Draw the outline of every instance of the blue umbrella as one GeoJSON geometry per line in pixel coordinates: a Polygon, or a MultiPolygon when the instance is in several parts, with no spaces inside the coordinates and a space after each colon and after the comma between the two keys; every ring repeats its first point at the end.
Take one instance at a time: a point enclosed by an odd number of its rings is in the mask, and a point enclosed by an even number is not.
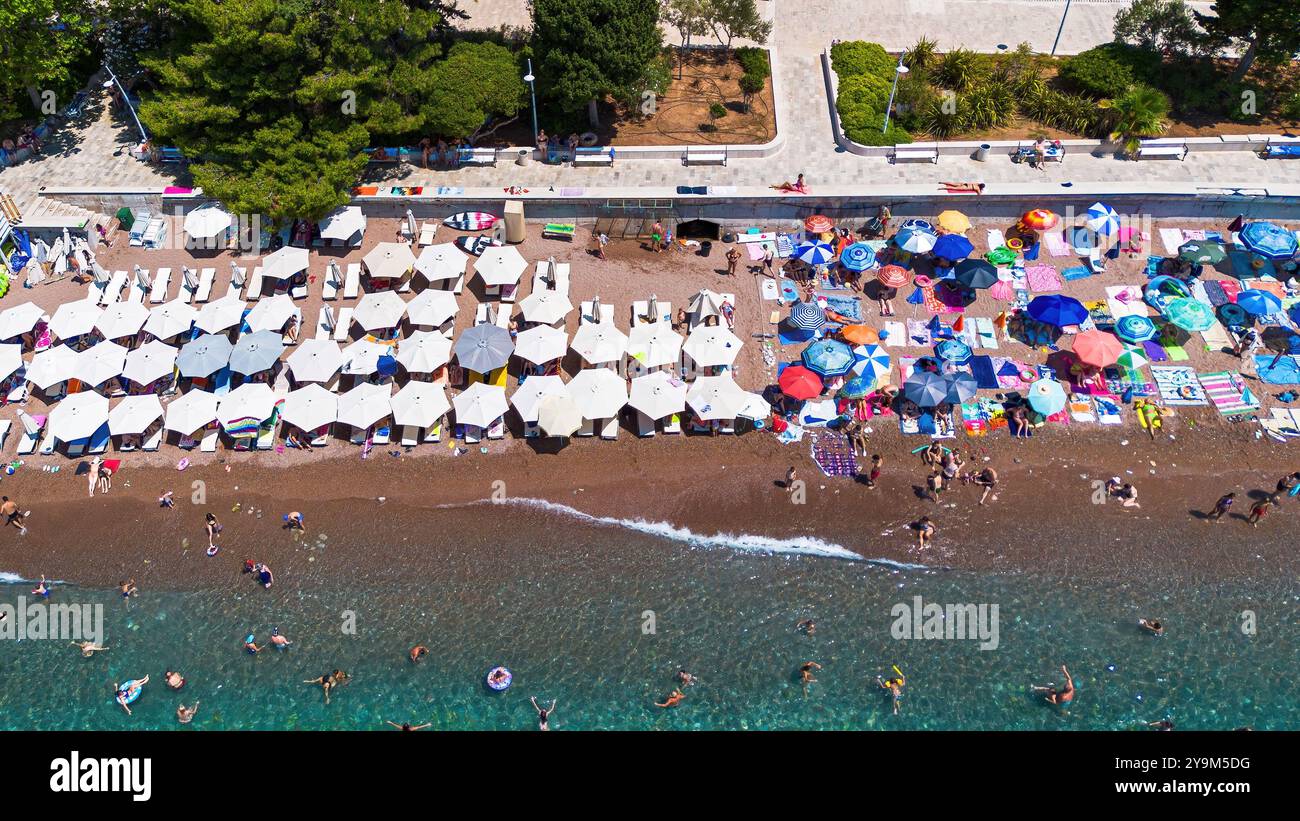
{"type": "Polygon", "coordinates": [[[953,362],[962,362],[970,358],[972,354],[971,348],[964,342],[956,338],[945,340],[939,343],[935,349],[938,356],[943,359],[953,362]]]}
{"type": "Polygon", "coordinates": [[[1076,299],[1053,294],[1034,298],[1029,304],[1027,309],[1030,316],[1037,321],[1058,327],[1081,324],[1089,315],[1087,308],[1076,299]]]}
{"type": "Polygon", "coordinates": [[[803,364],[810,370],[825,378],[830,378],[847,374],[852,370],[856,360],[852,347],[841,341],[834,339],[823,339],[809,344],[803,351],[801,357],[803,364]]]}
{"type": "Polygon", "coordinates": [[[834,250],[826,243],[818,241],[801,243],[795,250],[795,257],[800,260],[810,265],[825,265],[834,258],[834,250]]]}
{"type": "Polygon", "coordinates": [[[398,363],[395,357],[386,354],[378,357],[377,362],[377,371],[380,375],[391,376],[397,374],[397,367],[398,363]]]}
{"type": "Polygon", "coordinates": [[[924,408],[933,407],[946,400],[949,390],[949,381],[939,374],[926,371],[916,371],[903,383],[903,394],[905,398],[913,402],[918,406],[924,408]]]}
{"type": "Polygon", "coordinates": [[[959,372],[948,377],[949,391],[947,397],[947,401],[958,404],[968,401],[976,395],[978,390],[978,382],[973,375],[963,372],[959,372]]]}
{"type": "Polygon", "coordinates": [[[241,336],[232,349],[229,359],[229,365],[232,371],[244,375],[252,375],[271,368],[278,360],[284,348],[282,333],[267,330],[241,336]]]}
{"type": "Polygon", "coordinates": [[[854,347],[855,361],[853,372],[871,379],[873,383],[883,377],[888,375],[891,365],[891,358],[882,345],[873,344],[854,347]]]}
{"type": "Polygon", "coordinates": [[[1118,230],[1120,223],[1120,218],[1117,212],[1109,205],[1099,202],[1089,207],[1086,213],[1086,223],[1088,228],[1102,235],[1111,235],[1118,230]]]}
{"type": "Polygon", "coordinates": [[[822,329],[826,324],[826,318],[823,310],[815,304],[799,302],[792,307],[789,318],[789,324],[792,328],[814,331],[822,329]]]}
{"type": "Polygon", "coordinates": [[[927,220],[917,218],[913,218],[905,221],[901,224],[899,230],[919,230],[931,233],[936,233],[935,227],[927,220]]]}
{"type": "Polygon", "coordinates": [[[1053,379],[1044,378],[1033,382],[1027,390],[1029,404],[1032,409],[1043,416],[1049,416],[1060,411],[1065,408],[1067,401],[1066,395],[1060,383],[1053,379]]]}
{"type": "Polygon", "coordinates": [[[839,395],[846,398],[855,399],[862,398],[868,395],[875,387],[875,379],[864,375],[857,375],[846,381],[839,391],[839,395]]]}
{"type": "Polygon", "coordinates": [[[190,341],[182,347],[175,361],[182,377],[195,378],[206,377],[225,367],[229,361],[233,346],[226,336],[208,334],[190,341]]]}
{"type": "Polygon", "coordinates": [[[973,251],[974,247],[971,241],[962,234],[945,234],[937,239],[932,250],[933,254],[937,257],[954,261],[966,259],[973,251]]]}
{"type": "Polygon", "coordinates": [[[911,228],[904,226],[893,238],[894,243],[902,249],[911,253],[925,253],[933,249],[938,239],[933,231],[920,228],[911,228]]]}
{"type": "Polygon", "coordinates": [[[1269,222],[1254,222],[1246,225],[1239,234],[1241,243],[1252,253],[1270,259],[1289,259],[1297,253],[1297,237],[1286,229],[1269,222]]]}
{"type": "Polygon", "coordinates": [[[1250,289],[1240,293],[1237,297],[1236,304],[1248,313],[1258,316],[1265,316],[1279,312],[1282,307],[1281,301],[1273,294],[1267,291],[1256,289],[1250,289]]]}
{"type": "Polygon", "coordinates": [[[1154,322],[1146,316],[1128,315],[1120,318],[1116,323],[1114,330],[1117,337],[1126,342],[1137,344],[1153,339],[1159,334],[1154,322]]]}
{"type": "Polygon", "coordinates": [[[846,268],[853,271],[863,271],[870,267],[875,261],[875,253],[873,249],[864,243],[855,243],[846,247],[841,254],[840,263],[846,268]]]}

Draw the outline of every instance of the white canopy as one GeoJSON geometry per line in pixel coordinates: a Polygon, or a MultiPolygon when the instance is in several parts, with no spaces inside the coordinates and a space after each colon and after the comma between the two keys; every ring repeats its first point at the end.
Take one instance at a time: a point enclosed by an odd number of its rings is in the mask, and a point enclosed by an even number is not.
{"type": "Polygon", "coordinates": [[[458,313],[459,308],[455,294],[451,291],[430,288],[423,291],[406,304],[406,314],[412,325],[427,328],[438,328],[458,313]]]}
{"type": "Polygon", "coordinates": [[[270,386],[265,383],[246,382],[220,398],[216,413],[218,421],[225,427],[239,420],[250,419],[264,421],[273,415],[278,398],[270,386]]]}
{"type": "Polygon", "coordinates": [[[639,324],[633,327],[629,335],[628,354],[646,368],[653,368],[671,364],[676,364],[679,360],[684,340],[682,336],[673,330],[669,324],[664,322],[656,322],[648,324],[639,324]]]}
{"type": "Polygon", "coordinates": [[[718,376],[702,376],[696,378],[687,396],[687,402],[699,417],[703,421],[733,419],[750,404],[752,395],[742,389],[729,373],[718,376]]]}
{"type": "Polygon", "coordinates": [[[190,390],[169,403],[166,410],[165,429],[188,435],[206,426],[217,418],[219,399],[214,393],[201,390],[190,390]]]}
{"type": "Polygon", "coordinates": [[[78,353],[72,376],[90,386],[97,386],[110,379],[123,374],[127,352],[126,348],[114,342],[102,342],[78,353]]]}
{"type": "Polygon", "coordinates": [[[297,312],[297,308],[289,294],[279,294],[259,300],[248,314],[246,320],[252,332],[267,331],[282,332],[285,325],[297,312]]]}
{"type": "Polygon", "coordinates": [[[391,406],[392,384],[378,385],[363,381],[339,397],[337,421],[361,429],[368,428],[391,414],[391,406]]]}
{"type": "Polygon", "coordinates": [[[665,371],[657,371],[632,379],[629,405],[651,419],[661,419],[684,410],[688,388],[687,384],[665,371]]]}
{"type": "Polygon", "coordinates": [[[688,307],[688,312],[698,315],[697,322],[709,317],[721,315],[721,307],[724,301],[723,297],[718,293],[708,289],[701,289],[692,299],[688,307]]]}
{"type": "Polygon", "coordinates": [[[49,324],[50,331],[60,339],[70,339],[88,333],[93,330],[102,313],[101,309],[93,302],[84,299],[62,304],[56,311],[49,324]]]}
{"type": "Polygon", "coordinates": [[[578,372],[569,383],[569,393],[585,419],[605,419],[615,417],[628,400],[627,382],[614,371],[607,368],[589,368],[578,372]]]}
{"type": "Polygon", "coordinates": [[[364,295],[356,307],[352,318],[364,331],[386,330],[396,327],[401,321],[406,309],[406,304],[395,291],[379,291],[364,295]]]}
{"type": "Polygon", "coordinates": [[[153,340],[127,353],[124,367],[121,373],[127,379],[141,385],[145,385],[172,373],[175,367],[175,361],[179,352],[176,348],[157,340],[153,340]]]}
{"type": "Polygon", "coordinates": [[[683,345],[683,350],[701,367],[726,366],[732,365],[743,343],[734,333],[722,326],[697,326],[683,345]]]}
{"type": "Polygon", "coordinates": [[[189,331],[197,317],[198,311],[178,298],[151,309],[149,317],[144,326],[145,331],[160,339],[168,339],[189,331]]]}
{"type": "Polygon", "coordinates": [[[184,221],[184,229],[191,237],[203,239],[214,237],[228,229],[233,221],[233,216],[216,203],[207,203],[196,208],[187,214],[184,221]]]}
{"type": "Polygon", "coordinates": [[[514,353],[526,361],[538,364],[543,364],[564,357],[568,347],[568,337],[566,332],[547,325],[539,325],[517,334],[514,353]]]}
{"type": "Polygon", "coordinates": [[[414,263],[415,270],[420,273],[430,282],[457,278],[464,274],[469,257],[452,243],[443,243],[435,245],[426,246],[414,263]]]}
{"type": "Polygon", "coordinates": [[[510,398],[511,403],[525,422],[536,422],[538,418],[538,404],[546,396],[570,397],[568,387],[559,376],[550,375],[546,376],[533,375],[528,377],[510,398]]]}
{"type": "Polygon", "coordinates": [[[410,373],[431,373],[449,362],[452,350],[452,341],[439,332],[433,331],[416,331],[399,343],[395,357],[410,373]]]}
{"type": "Polygon", "coordinates": [[[155,421],[163,417],[163,408],[156,393],[124,397],[109,413],[108,420],[110,435],[142,434],[155,421]]]}
{"type": "Polygon", "coordinates": [[[325,217],[319,224],[321,239],[347,241],[358,233],[365,230],[367,222],[366,218],[361,208],[356,206],[342,206],[325,217]]]}
{"type": "Polygon", "coordinates": [[[566,295],[554,290],[534,290],[531,294],[520,301],[519,305],[525,320],[550,325],[562,319],[573,310],[573,305],[566,295]]]}
{"type": "Polygon", "coordinates": [[[582,356],[585,361],[591,364],[599,364],[616,361],[626,353],[629,338],[610,323],[589,323],[580,326],[571,344],[571,348],[582,356]]]}
{"type": "Polygon", "coordinates": [[[486,285],[513,285],[518,283],[522,274],[527,267],[527,263],[514,246],[495,246],[486,249],[475,262],[475,269],[486,285]]]}
{"type": "Polygon", "coordinates": [[[22,346],[17,344],[0,344],[0,379],[7,378],[25,365],[22,355],[22,346]]]}
{"type": "Polygon", "coordinates": [[[453,398],[457,422],[484,428],[489,427],[509,409],[503,388],[483,383],[475,383],[466,390],[453,398]]]}
{"type": "Polygon", "coordinates": [[[537,408],[539,426],[546,435],[564,437],[569,436],[583,425],[583,414],[571,398],[560,396],[546,396],[539,401],[537,408]]]}
{"type": "Polygon", "coordinates": [[[65,398],[50,412],[47,424],[48,431],[57,440],[67,442],[89,438],[108,421],[109,403],[107,398],[93,391],[84,391],[65,398]]]}
{"type": "Polygon", "coordinates": [[[442,385],[429,382],[411,381],[404,386],[391,398],[391,406],[395,424],[424,428],[432,426],[452,408],[451,404],[442,385]]]}
{"type": "Polygon", "coordinates": [[[285,246],[263,258],[262,266],[262,275],[264,279],[285,280],[309,268],[309,253],[307,249],[290,246],[285,246]]]}
{"type": "Polygon", "coordinates": [[[149,308],[141,303],[128,301],[114,303],[105,309],[96,322],[96,327],[105,339],[112,340],[136,335],[146,322],[150,314],[149,308]]]}
{"type": "Polygon", "coordinates": [[[76,351],[65,345],[60,344],[34,355],[31,363],[26,372],[26,379],[43,391],[53,385],[73,378],[78,358],[76,351]]]}
{"type": "Polygon", "coordinates": [[[389,279],[399,279],[412,269],[416,261],[415,257],[408,245],[400,242],[382,242],[363,257],[363,265],[372,278],[389,279]]]}
{"type": "Polygon", "coordinates": [[[363,339],[352,343],[343,349],[341,353],[344,361],[343,372],[350,375],[368,375],[378,371],[378,360],[380,356],[393,353],[394,347],[369,340],[363,339]]]}
{"type": "Polygon", "coordinates": [[[281,408],[281,419],[286,423],[297,427],[305,431],[313,431],[332,423],[336,420],[338,412],[338,396],[318,384],[310,384],[288,393],[281,408]]]}
{"type": "Polygon", "coordinates": [[[0,340],[13,338],[31,331],[40,320],[45,317],[45,310],[31,301],[3,310],[0,314],[0,340]]]}
{"type": "Polygon", "coordinates": [[[239,324],[243,316],[243,312],[248,305],[245,301],[234,296],[226,296],[206,304],[199,310],[195,323],[197,327],[208,333],[218,333],[239,324]]]}
{"type": "Polygon", "coordinates": [[[302,342],[298,347],[287,359],[287,364],[296,382],[329,382],[343,366],[344,359],[337,343],[328,339],[309,339],[302,342]]]}

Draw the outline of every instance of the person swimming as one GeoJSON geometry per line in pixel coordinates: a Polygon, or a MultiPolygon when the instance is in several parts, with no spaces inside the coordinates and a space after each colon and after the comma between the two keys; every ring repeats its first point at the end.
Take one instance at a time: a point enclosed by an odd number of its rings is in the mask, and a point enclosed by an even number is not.
{"type": "Polygon", "coordinates": [[[889,679],[883,679],[877,675],[877,681],[880,687],[889,691],[891,696],[893,711],[894,716],[899,714],[899,703],[902,697],[902,688],[906,685],[906,680],[900,669],[896,665],[892,666],[896,676],[889,679]]]}
{"type": "Polygon", "coordinates": [[[279,650],[287,649],[292,643],[280,633],[278,627],[273,627],[270,641],[272,646],[279,650]]]}
{"type": "Polygon", "coordinates": [[[330,704],[330,692],[336,687],[348,682],[350,678],[346,672],[336,668],[334,671],[312,680],[307,680],[302,683],[320,685],[324,692],[326,705],[330,704]]]}
{"type": "Polygon", "coordinates": [[[1163,635],[1165,628],[1162,622],[1158,619],[1144,619],[1139,619],[1139,626],[1150,633],[1155,636],[1159,636],[1163,635]]]}
{"type": "Polygon", "coordinates": [[[689,686],[697,683],[696,677],[692,674],[684,669],[679,669],[676,676],[680,683],[685,686],[689,686]]]}
{"type": "Polygon", "coordinates": [[[245,651],[251,655],[260,652],[263,648],[256,645],[255,642],[255,635],[250,633],[245,638],[243,645],[245,651]]]}
{"type": "Polygon", "coordinates": [[[177,672],[169,670],[165,672],[165,681],[168,687],[174,690],[180,690],[185,684],[185,678],[177,672]]]}
{"type": "Polygon", "coordinates": [[[555,708],[557,702],[554,698],[549,707],[545,708],[540,707],[537,702],[536,697],[530,697],[530,702],[537,712],[539,724],[539,730],[544,731],[549,731],[549,719],[555,708]]]}
{"type": "Polygon", "coordinates": [[[412,647],[408,654],[409,660],[413,663],[417,663],[425,656],[429,654],[429,651],[427,647],[423,645],[417,645],[412,647]]]}
{"type": "Polygon", "coordinates": [[[1048,703],[1060,706],[1072,702],[1075,694],[1075,688],[1072,678],[1064,664],[1060,668],[1065,678],[1065,686],[1058,691],[1054,685],[1032,687],[1033,691],[1045,693],[1045,698],[1048,703]]]}
{"type": "Polygon", "coordinates": [[[815,634],[816,628],[816,622],[810,618],[809,619],[805,619],[797,623],[796,630],[802,632],[806,635],[811,636],[815,634]]]}
{"type": "Polygon", "coordinates": [[[657,708],[669,708],[676,707],[685,698],[685,694],[679,689],[674,689],[670,695],[661,703],[654,703],[657,708]]]}
{"type": "Polygon", "coordinates": [[[143,679],[129,680],[116,688],[116,693],[115,700],[121,705],[128,715],[133,715],[128,705],[139,696],[143,688],[149,681],[149,677],[147,674],[143,679]]]}
{"type": "Polygon", "coordinates": [[[805,685],[818,681],[813,675],[814,671],[818,671],[823,668],[819,663],[812,661],[807,661],[800,666],[799,670],[801,682],[805,685]]]}
{"type": "Polygon", "coordinates": [[[193,719],[199,707],[200,702],[196,701],[193,707],[187,707],[183,704],[179,705],[177,711],[177,719],[180,724],[189,724],[193,719]]]}
{"type": "Polygon", "coordinates": [[[84,641],[80,642],[69,642],[73,646],[78,646],[83,657],[88,658],[92,657],[95,652],[105,651],[109,649],[108,647],[99,645],[92,641],[84,641]]]}

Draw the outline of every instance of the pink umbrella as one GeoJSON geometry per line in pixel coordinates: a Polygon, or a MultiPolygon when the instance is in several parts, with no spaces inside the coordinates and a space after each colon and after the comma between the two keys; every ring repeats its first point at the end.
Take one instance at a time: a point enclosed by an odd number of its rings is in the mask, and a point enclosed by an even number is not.
{"type": "Polygon", "coordinates": [[[1099,368],[1108,366],[1115,363],[1124,350],[1123,346],[1119,340],[1111,334],[1094,329],[1079,333],[1075,336],[1072,349],[1077,358],[1084,364],[1099,368]]]}

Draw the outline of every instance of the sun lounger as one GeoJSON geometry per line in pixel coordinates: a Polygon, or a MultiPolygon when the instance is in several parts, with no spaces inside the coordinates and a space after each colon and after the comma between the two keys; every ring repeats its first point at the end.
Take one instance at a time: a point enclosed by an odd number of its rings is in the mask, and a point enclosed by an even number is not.
{"type": "Polygon", "coordinates": [[[155,274],[150,293],[150,297],[149,301],[154,304],[160,304],[166,301],[167,290],[170,282],[171,268],[159,268],[155,274]]]}
{"type": "Polygon", "coordinates": [[[66,455],[70,458],[78,458],[84,455],[89,439],[81,439],[72,441],[67,443],[66,455]]]}
{"type": "Polygon", "coordinates": [[[470,425],[464,425],[464,440],[466,444],[475,444],[480,442],[481,430],[478,426],[470,425]]]}
{"type": "Polygon", "coordinates": [[[199,276],[197,272],[187,266],[182,266],[182,281],[178,296],[184,303],[189,304],[193,301],[194,296],[198,289],[199,285],[199,276]]]}
{"type": "Polygon", "coordinates": [[[214,428],[205,432],[200,444],[200,451],[206,453],[216,452],[219,438],[219,430],[214,428]]]}
{"type": "Polygon", "coordinates": [[[194,295],[194,301],[201,303],[205,303],[209,301],[216,274],[215,268],[208,267],[201,270],[199,276],[199,282],[198,287],[194,295]]]}
{"type": "Polygon", "coordinates": [[[360,287],[361,267],[360,263],[350,263],[347,268],[343,296],[346,299],[358,299],[360,295],[360,287]]]}
{"type": "Polygon", "coordinates": [[[323,278],[322,291],[322,298],[325,300],[335,300],[338,296],[338,292],[342,284],[341,275],[336,262],[331,262],[327,267],[323,278]]]}
{"type": "Polygon", "coordinates": [[[250,301],[257,301],[262,296],[262,290],[263,270],[261,266],[256,266],[246,282],[246,299],[250,301]]]}
{"type": "Polygon", "coordinates": [[[719,427],[719,432],[723,434],[735,434],[734,419],[729,420],[723,420],[718,423],[719,427]]]}
{"type": "Polygon", "coordinates": [[[292,287],[289,292],[292,299],[305,299],[308,295],[308,284],[304,281],[302,284],[292,287]]]}
{"type": "Polygon", "coordinates": [[[490,440],[499,440],[504,438],[505,430],[504,417],[499,417],[487,430],[487,438],[490,440]]]}
{"type": "Polygon", "coordinates": [[[1265,159],[1275,159],[1300,158],[1300,142],[1294,138],[1270,138],[1260,156],[1265,159]]]}
{"type": "Polygon", "coordinates": [[[148,452],[154,452],[159,450],[164,437],[163,429],[159,428],[150,435],[142,444],[141,451],[148,452]]]}
{"type": "Polygon", "coordinates": [[[126,301],[132,303],[143,303],[150,288],[150,282],[148,276],[148,271],[140,270],[136,275],[131,278],[131,283],[126,297],[126,301]]]}
{"type": "Polygon", "coordinates": [[[273,424],[262,427],[259,431],[259,435],[256,444],[257,450],[269,450],[273,449],[275,440],[275,435],[278,424],[273,424]]]}
{"type": "Polygon", "coordinates": [[[418,427],[410,425],[403,425],[401,428],[401,435],[400,444],[404,447],[414,447],[419,444],[421,431],[418,427]]]}
{"type": "Polygon", "coordinates": [[[572,241],[576,233],[576,224],[570,223],[548,223],[544,225],[542,232],[542,237],[549,239],[559,239],[572,241]]]}
{"type": "Polygon", "coordinates": [[[476,307],[474,325],[487,324],[493,324],[494,318],[491,306],[486,303],[479,303],[476,307]]]}
{"type": "Polygon", "coordinates": [[[1137,159],[1162,158],[1174,158],[1183,161],[1190,149],[1185,139],[1148,139],[1140,141],[1138,150],[1136,154],[1137,159]]]}
{"type": "Polygon", "coordinates": [[[349,333],[354,311],[354,307],[344,307],[339,310],[337,321],[334,327],[333,337],[335,341],[344,342],[349,339],[349,333]]]}
{"type": "Polygon", "coordinates": [[[334,330],[333,313],[331,306],[323,305],[321,309],[316,327],[315,339],[330,339],[334,330]]]}
{"type": "Polygon", "coordinates": [[[614,305],[602,302],[600,305],[600,317],[593,317],[592,301],[585,301],[581,303],[581,314],[580,323],[587,324],[592,322],[607,323],[614,323],[614,305]]]}
{"type": "Polygon", "coordinates": [[[116,303],[120,300],[123,287],[127,284],[129,274],[125,271],[114,271],[102,295],[102,304],[106,307],[116,303]]]}
{"type": "Polygon", "coordinates": [[[438,223],[427,221],[421,225],[418,241],[418,246],[426,246],[434,244],[438,223]]]}
{"type": "Polygon", "coordinates": [[[672,323],[672,303],[661,300],[657,302],[657,316],[649,316],[649,300],[635,301],[632,305],[631,326],[656,322],[672,323]]]}
{"type": "Polygon", "coordinates": [[[433,443],[440,442],[442,437],[442,423],[440,422],[427,430],[423,441],[427,443],[433,443]]]}
{"type": "Polygon", "coordinates": [[[584,419],[582,425],[576,433],[577,436],[582,437],[593,437],[595,434],[595,420],[584,419]]]}
{"type": "Polygon", "coordinates": [[[50,432],[46,430],[44,437],[41,442],[39,449],[39,454],[43,456],[53,454],[56,441],[50,432]]]}
{"type": "Polygon", "coordinates": [[[605,420],[601,430],[601,438],[604,440],[617,440],[620,426],[619,422],[619,418],[616,416],[605,420]]]}
{"type": "Polygon", "coordinates": [[[319,435],[312,439],[310,443],[312,447],[326,447],[329,443],[332,425],[327,425],[320,429],[319,435]]]}
{"type": "Polygon", "coordinates": [[[88,452],[91,454],[100,454],[107,451],[110,441],[109,429],[106,423],[100,427],[88,440],[88,452]]]}
{"type": "Polygon", "coordinates": [[[654,436],[656,432],[655,421],[640,411],[636,411],[636,426],[637,436],[645,438],[654,436]]]}
{"type": "Polygon", "coordinates": [[[24,429],[17,448],[18,455],[30,455],[36,451],[39,440],[39,433],[35,435],[28,434],[24,429]]]}

